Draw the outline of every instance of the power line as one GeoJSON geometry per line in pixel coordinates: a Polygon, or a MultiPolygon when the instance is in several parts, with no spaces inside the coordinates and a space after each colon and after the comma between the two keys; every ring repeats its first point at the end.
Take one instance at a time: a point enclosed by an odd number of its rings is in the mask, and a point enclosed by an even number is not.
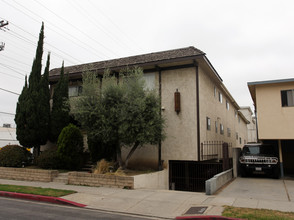
{"type": "Polygon", "coordinates": [[[0,90],[4,90],[3,91],[11,93],[17,95],[21,95],[17,93],[12,91],[1,88],[0,89],[0,90]]]}
{"type": "Polygon", "coordinates": [[[7,59],[11,61],[18,62],[16,63],[20,64],[31,67],[32,66],[28,64],[21,61],[15,59],[9,56],[5,55],[6,56],[1,56],[1,59],[4,59],[2,58],[7,59]]]}
{"type": "Polygon", "coordinates": [[[13,140],[15,139],[10,140],[12,139],[2,139],[1,137],[0,141],[19,141],[17,140],[13,140]]]}
{"type": "MultiPolygon", "coordinates": [[[[19,38],[19,39],[24,41],[34,46],[35,47],[38,45],[33,41],[13,31],[11,32],[13,33],[9,33],[15,37],[19,38]]],[[[61,55],[58,52],[57,54],[54,50],[54,52],[52,52],[52,54],[56,54],[55,55],[63,60],[65,60],[70,63],[77,64],[77,62],[72,62],[72,60],[66,59],[61,55]]],[[[66,53],[60,50],[52,45],[50,46],[54,48],[59,51],[76,60],[77,60],[77,59],[66,53]]],[[[44,51],[45,49],[48,53],[50,50],[46,47],[44,47],[44,51]]],[[[45,44],[46,44],[50,45],[49,44],[45,42],[45,44]]],[[[79,62],[81,62],[80,60],[79,62]]]]}
{"type": "Polygon", "coordinates": [[[123,34],[121,35],[124,35],[126,39],[130,40],[132,43],[136,44],[139,49],[144,50],[136,41],[121,29],[111,18],[100,9],[94,4],[93,3],[91,0],[89,0],[90,4],[92,4],[93,8],[94,6],[97,11],[98,11],[113,24],[117,29],[118,30],[123,34]]]}
{"type": "MultiPolygon", "coordinates": [[[[64,19],[58,15],[56,15],[64,21],[69,25],[85,36],[90,39],[94,42],[95,42],[107,50],[113,53],[115,52],[113,52],[102,44],[97,41],[93,38],[86,34],[84,32],[77,28],[69,22],[64,19]]],[[[37,14],[31,10],[19,3],[14,0],[13,0],[15,3],[28,11],[36,16],[41,18],[42,19],[42,17],[41,17],[37,14]]],[[[63,30],[51,22],[50,21],[46,21],[47,20],[43,19],[45,21],[61,31],[64,32],[64,30],[63,30]]],[[[86,44],[88,47],[88,49],[92,49],[93,46],[87,44],[83,42],[83,44],[86,44]]],[[[70,37],[77,38],[73,36],[72,36],[70,37]]],[[[96,53],[96,51],[93,52],[96,53]]],[[[106,56],[105,53],[104,56],[106,56]]],[[[100,56],[99,54],[98,56],[100,56]]]]}
{"type": "Polygon", "coordinates": [[[5,64],[0,63],[0,65],[1,65],[15,72],[20,75],[24,76],[26,75],[16,70],[15,69],[15,68],[5,64]]]}
{"type": "Polygon", "coordinates": [[[84,16],[87,17],[90,22],[96,27],[104,33],[113,40],[119,45],[123,48],[130,49],[130,47],[128,45],[121,41],[115,36],[117,35],[111,34],[111,32],[105,27],[101,23],[99,24],[101,25],[96,24],[100,22],[94,21],[93,16],[91,19],[90,15],[92,14],[87,13],[87,12],[78,2],[72,1],[71,3],[73,7],[77,8],[75,9],[83,13],[84,16]],[[74,5],[76,4],[77,6],[74,5]]]}
{"type": "Polygon", "coordinates": [[[105,46],[104,45],[93,38],[86,34],[75,26],[70,22],[69,22],[59,15],[57,14],[53,11],[49,9],[47,8],[49,7],[44,6],[44,5],[37,1],[34,1],[43,7],[47,10],[49,11],[57,17],[62,20],[73,28],[75,29],[82,34],[90,39],[94,42],[101,46],[102,47],[116,56],[118,56],[115,52],[105,46]]]}
{"type": "Polygon", "coordinates": [[[12,116],[16,115],[14,113],[2,112],[0,110],[0,114],[1,114],[14,115],[12,116]]]}
{"type": "Polygon", "coordinates": [[[7,73],[0,72],[0,74],[6,75],[10,77],[11,77],[18,79],[23,80],[25,79],[12,75],[11,75],[7,73]]]}
{"type": "MultiPolygon", "coordinates": [[[[64,38],[74,43],[73,39],[76,41],[82,43],[80,44],[76,44],[76,43],[74,44],[78,46],[81,48],[82,48],[89,53],[95,54],[97,57],[102,58],[101,55],[101,54],[109,58],[107,55],[103,54],[104,53],[98,54],[93,48],[93,46],[81,41],[81,40],[73,35],[70,34],[65,32],[60,28],[51,22],[43,19],[38,15],[20,4],[14,1],[14,2],[30,12],[31,13],[45,21],[49,24],[56,28],[55,29],[55,30],[51,28],[49,27],[47,27],[48,29],[54,31],[52,32],[57,33],[64,38]],[[70,39],[62,34],[64,33],[71,38],[72,39],[70,39]],[[56,31],[56,29],[60,30],[61,32],[56,31]],[[81,45],[85,45],[87,47],[85,47],[81,45]]],[[[39,21],[18,8],[4,0],[1,1],[3,1],[11,7],[15,9],[31,19],[38,23],[40,23],[39,21]]]]}
{"type": "MultiPolygon", "coordinates": [[[[50,44],[46,42],[43,43],[46,44],[52,47],[62,53],[69,57],[70,57],[80,63],[81,63],[83,62],[79,60],[67,53],[59,49],[51,44],[50,44]]],[[[28,34],[37,39],[38,38],[29,32],[20,27],[15,24],[11,22],[10,22],[12,25],[18,28],[24,32],[28,34]]],[[[74,63],[76,62],[72,62],[70,63],[74,63]]],[[[46,50],[46,47],[45,48],[46,50]]]]}

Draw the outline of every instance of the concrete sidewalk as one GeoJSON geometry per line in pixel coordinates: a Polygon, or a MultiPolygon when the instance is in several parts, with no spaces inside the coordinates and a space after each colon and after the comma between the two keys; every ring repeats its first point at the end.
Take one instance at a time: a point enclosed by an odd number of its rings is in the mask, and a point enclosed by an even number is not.
{"type": "MultiPolygon", "coordinates": [[[[64,199],[83,204],[88,208],[148,216],[172,219],[178,216],[184,215],[191,207],[202,207],[206,208],[204,215],[221,215],[224,205],[241,207],[258,208],[272,209],[284,211],[294,211],[294,203],[288,195],[294,196],[294,181],[288,182],[291,193],[285,192],[284,181],[280,180],[270,183],[277,186],[282,191],[277,191],[269,195],[273,190],[267,186],[265,187],[261,185],[266,185],[266,181],[260,181],[261,186],[266,190],[257,196],[260,190],[256,190],[251,193],[247,192],[245,188],[251,185],[245,182],[250,182],[257,183],[249,178],[237,178],[217,195],[212,196],[208,196],[203,193],[187,192],[163,190],[132,190],[101,187],[93,187],[66,185],[62,183],[54,182],[45,183],[41,182],[35,182],[17,181],[0,179],[0,184],[5,184],[31,186],[50,188],[75,190],[78,193],[62,197],[64,199]]],[[[192,213],[196,215],[200,213],[192,213]]]]}

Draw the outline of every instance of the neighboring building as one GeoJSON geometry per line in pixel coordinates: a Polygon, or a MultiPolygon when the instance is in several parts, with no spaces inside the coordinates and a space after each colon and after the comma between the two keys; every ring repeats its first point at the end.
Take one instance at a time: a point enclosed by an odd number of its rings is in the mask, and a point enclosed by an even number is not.
{"type": "Polygon", "coordinates": [[[1,148],[7,145],[15,145],[13,144],[19,145],[19,143],[16,139],[16,128],[13,128],[9,125],[11,124],[3,124],[3,127],[0,127],[0,148],[1,148]]]}
{"type": "Polygon", "coordinates": [[[279,156],[281,167],[281,175],[286,174],[294,174],[294,160],[293,162],[294,154],[294,108],[294,78],[290,79],[286,79],[254,82],[249,82],[248,85],[257,113],[258,139],[264,142],[270,142],[276,144],[279,150],[279,156]]]}
{"type": "Polygon", "coordinates": [[[243,106],[242,108],[241,106],[239,111],[240,111],[250,123],[248,124],[247,125],[248,135],[248,139],[247,141],[251,143],[256,143],[257,141],[257,135],[256,124],[256,120],[255,115],[253,118],[253,113],[250,107],[248,106],[243,106]]]}
{"type": "MultiPolygon", "coordinates": [[[[70,86],[69,90],[71,96],[77,96],[81,93],[82,79],[82,73],[85,71],[96,71],[102,77],[105,70],[108,69],[114,73],[118,73],[122,68],[136,66],[141,67],[144,71],[144,76],[147,82],[148,87],[157,90],[161,99],[162,110],[162,114],[166,119],[166,129],[167,139],[158,145],[160,146],[148,147],[142,147],[135,152],[129,164],[133,164],[152,167],[157,167],[162,159],[164,162],[164,167],[169,167],[171,161],[198,161],[203,160],[203,146],[206,147],[208,142],[212,143],[219,142],[228,142],[233,147],[240,147],[248,141],[247,130],[247,125],[249,122],[239,110],[239,106],[224,85],[221,78],[211,64],[203,52],[193,47],[189,47],[179,49],[147,54],[74,66],[65,67],[65,73],[69,73],[70,86]],[[180,110],[175,109],[175,93],[177,90],[180,94],[180,110]]],[[[59,80],[60,69],[54,69],[50,71],[50,78],[51,90],[54,91],[54,84],[59,80]]]]}

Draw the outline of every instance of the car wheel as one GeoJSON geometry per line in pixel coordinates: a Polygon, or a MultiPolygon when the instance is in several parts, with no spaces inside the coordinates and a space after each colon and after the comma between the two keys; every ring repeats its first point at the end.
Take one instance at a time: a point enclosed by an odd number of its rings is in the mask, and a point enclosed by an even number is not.
{"type": "Polygon", "coordinates": [[[279,179],[279,168],[277,167],[276,166],[273,170],[273,178],[275,179],[279,179]]]}
{"type": "Polygon", "coordinates": [[[247,174],[246,170],[241,168],[240,171],[241,177],[246,177],[247,175],[247,174]]]}

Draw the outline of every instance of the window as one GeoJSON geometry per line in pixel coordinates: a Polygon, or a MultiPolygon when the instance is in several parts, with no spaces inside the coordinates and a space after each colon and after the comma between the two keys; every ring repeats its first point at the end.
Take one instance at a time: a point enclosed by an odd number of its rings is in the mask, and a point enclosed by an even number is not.
{"type": "Polygon", "coordinates": [[[220,126],[220,134],[224,134],[224,127],[221,123],[220,126]]]}
{"type": "Polygon", "coordinates": [[[229,128],[227,128],[227,136],[230,137],[231,137],[231,129],[229,128]]]}
{"type": "Polygon", "coordinates": [[[151,72],[153,73],[144,73],[143,77],[145,80],[145,89],[151,90],[155,89],[155,73],[151,72]]]}
{"type": "Polygon", "coordinates": [[[214,88],[214,97],[216,97],[217,91],[215,85],[214,88]]]}
{"type": "Polygon", "coordinates": [[[209,117],[206,117],[207,126],[207,130],[211,130],[211,121],[209,117]]]}
{"type": "Polygon", "coordinates": [[[294,90],[283,90],[282,89],[281,94],[282,107],[293,106],[294,106],[294,90]]]}
{"type": "Polygon", "coordinates": [[[235,117],[237,117],[237,110],[235,110],[235,117]]]}
{"type": "Polygon", "coordinates": [[[238,140],[238,132],[236,132],[236,140],[238,140]]]}
{"type": "Polygon", "coordinates": [[[239,143],[242,144],[242,140],[240,136],[239,141],[239,143]]]}
{"type": "Polygon", "coordinates": [[[222,95],[219,91],[219,102],[222,103],[222,95]]]}
{"type": "Polygon", "coordinates": [[[229,106],[230,108],[228,100],[226,100],[226,109],[229,110],[229,106]]]}
{"type": "Polygon", "coordinates": [[[218,130],[218,124],[216,120],[215,122],[215,131],[217,134],[218,130]]]}
{"type": "Polygon", "coordinates": [[[76,85],[74,86],[69,86],[68,89],[69,97],[72,97],[81,95],[82,91],[82,86],[78,86],[76,85]]]}

